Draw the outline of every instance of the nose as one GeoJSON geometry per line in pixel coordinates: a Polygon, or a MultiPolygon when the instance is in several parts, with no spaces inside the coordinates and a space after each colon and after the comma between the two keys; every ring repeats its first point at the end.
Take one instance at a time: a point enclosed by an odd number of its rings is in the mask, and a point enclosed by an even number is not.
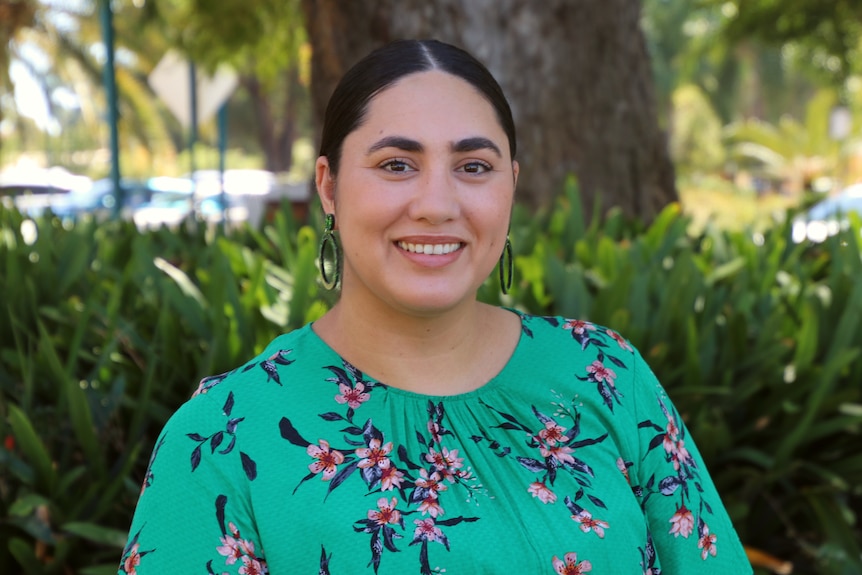
{"type": "Polygon", "coordinates": [[[418,180],[407,214],[413,219],[419,221],[423,220],[433,225],[437,225],[455,218],[460,214],[460,205],[458,199],[457,182],[448,169],[438,168],[426,168],[418,180]]]}

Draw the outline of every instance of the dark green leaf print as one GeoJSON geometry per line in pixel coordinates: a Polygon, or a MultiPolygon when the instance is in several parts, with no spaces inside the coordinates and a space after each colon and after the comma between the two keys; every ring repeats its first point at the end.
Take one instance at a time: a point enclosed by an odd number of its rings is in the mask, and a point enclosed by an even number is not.
{"type": "Polygon", "coordinates": [[[243,469],[245,473],[249,480],[253,481],[257,476],[257,466],[255,462],[244,452],[240,452],[242,464],[243,469]]]}
{"type": "MultiPolygon", "coordinates": [[[[245,417],[229,417],[235,405],[234,394],[230,392],[222,409],[222,414],[228,418],[224,430],[220,430],[208,435],[196,432],[186,433],[187,437],[198,444],[193,450],[190,456],[190,462],[192,473],[198,468],[203,459],[203,445],[209,442],[209,451],[211,456],[220,455],[228,455],[233,451],[237,440],[236,432],[239,424],[243,421],[245,417]],[[224,443],[225,437],[230,437],[225,447],[219,449],[224,443]]],[[[246,461],[247,455],[241,453],[241,462],[248,478],[253,480],[257,472],[249,473],[250,469],[246,461]]]]}
{"type": "Polygon", "coordinates": [[[283,438],[295,445],[305,448],[309,446],[310,442],[301,437],[299,433],[292,424],[289,419],[283,417],[279,423],[279,427],[282,438],[283,438]]]}

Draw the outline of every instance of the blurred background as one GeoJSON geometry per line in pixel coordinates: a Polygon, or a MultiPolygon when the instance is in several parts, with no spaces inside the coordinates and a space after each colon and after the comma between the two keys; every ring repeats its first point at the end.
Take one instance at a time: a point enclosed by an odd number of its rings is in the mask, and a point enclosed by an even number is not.
{"type": "Polygon", "coordinates": [[[201,378],[240,366],[276,335],[319,317],[335,300],[318,285],[316,258],[322,220],[310,185],[323,109],[342,72],[373,48],[396,38],[436,38],[465,47],[489,66],[511,101],[518,131],[519,189],[512,227],[517,282],[506,297],[491,280],[479,292],[483,300],[529,311],[587,319],[615,328],[637,344],[672,396],[703,453],[758,573],[862,574],[862,260],[859,249],[862,207],[862,0],[368,0],[0,0],[0,302],[0,573],[114,573],[156,433],[201,378]]]}
{"type": "MultiPolygon", "coordinates": [[[[23,185],[60,193],[95,186],[93,193],[18,202],[31,211],[51,202],[63,213],[118,207],[101,196],[112,179],[112,160],[129,189],[122,212],[130,216],[151,200],[150,177],[188,177],[197,170],[254,169],[273,173],[267,192],[306,202],[319,116],[336,80],[358,55],[396,36],[437,37],[464,45],[487,63],[512,99],[520,131],[521,160],[527,168],[520,198],[531,206],[548,205],[569,173],[579,176],[589,213],[598,194],[604,206],[620,205],[626,212],[651,219],[663,205],[678,199],[697,225],[711,218],[724,225],[766,224],[786,208],[811,200],[805,194],[835,195],[862,178],[858,117],[861,91],[857,2],[664,0],[608,4],[557,2],[538,8],[524,1],[407,2],[393,15],[389,1],[350,6],[327,2],[268,3],[183,1],[5,0],[0,4],[0,38],[3,47],[0,101],[0,181],[3,195],[21,195],[23,185]],[[196,66],[197,100],[190,99],[188,64],[196,66]],[[483,16],[490,11],[501,16],[492,24],[483,16]],[[190,121],[192,100],[198,108],[194,124],[190,121]]],[[[212,185],[198,196],[213,196],[212,185]]],[[[230,197],[244,195],[231,186],[230,197]]],[[[164,219],[181,217],[165,210],[164,219]]]]}

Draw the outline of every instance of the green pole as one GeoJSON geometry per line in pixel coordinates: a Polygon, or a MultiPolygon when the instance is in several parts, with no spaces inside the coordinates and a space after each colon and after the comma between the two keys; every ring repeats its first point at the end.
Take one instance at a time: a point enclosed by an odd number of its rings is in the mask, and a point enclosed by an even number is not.
{"type": "Polygon", "coordinates": [[[227,201],[224,178],[226,163],[227,125],[227,103],[225,102],[219,109],[217,118],[218,130],[219,167],[220,189],[220,201],[222,208],[222,222],[223,230],[227,229],[229,211],[229,207],[227,201]]]}
{"type": "Polygon", "coordinates": [[[113,18],[111,6],[111,0],[100,0],[100,14],[103,40],[106,52],[106,61],[103,73],[107,104],[107,117],[109,125],[110,135],[111,165],[111,178],[115,201],[113,209],[114,218],[119,217],[124,201],[124,191],[120,184],[120,171],[118,133],[118,118],[114,55],[114,39],[113,18]]]}
{"type": "Polygon", "coordinates": [[[196,182],[196,175],[195,146],[197,141],[198,131],[197,91],[196,76],[196,66],[190,59],[189,64],[189,83],[190,89],[189,93],[190,99],[189,103],[190,107],[190,117],[189,150],[190,174],[193,193],[191,199],[191,213],[195,215],[197,187],[196,182]]]}

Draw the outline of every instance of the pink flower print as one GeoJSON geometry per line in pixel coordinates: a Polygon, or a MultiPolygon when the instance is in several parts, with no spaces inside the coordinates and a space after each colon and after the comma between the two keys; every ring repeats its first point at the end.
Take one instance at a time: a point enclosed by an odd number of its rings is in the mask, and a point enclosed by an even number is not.
{"type": "Polygon", "coordinates": [[[546,486],[544,482],[534,481],[528,488],[528,492],[541,501],[546,504],[550,503],[553,504],[557,499],[556,494],[546,486]]]}
{"type": "Polygon", "coordinates": [[[449,488],[445,484],[441,483],[443,479],[438,472],[434,472],[429,476],[427,471],[424,469],[420,469],[420,478],[416,479],[415,483],[417,487],[425,489],[429,492],[428,496],[435,499],[438,497],[438,492],[447,490],[449,488]]]}
{"type": "Polygon", "coordinates": [[[241,575],[266,575],[268,571],[265,561],[257,559],[253,557],[244,556],[242,559],[244,565],[237,571],[241,575]]]}
{"type": "MultiPolygon", "coordinates": [[[[226,565],[232,565],[245,554],[247,553],[240,538],[239,530],[233,522],[229,522],[228,527],[229,534],[226,534],[220,538],[222,545],[216,548],[219,554],[226,557],[226,565]]],[[[253,545],[252,552],[253,554],[253,545]]]]}
{"type": "Polygon", "coordinates": [[[545,422],[545,428],[539,431],[538,437],[548,445],[551,446],[555,445],[558,441],[565,441],[569,439],[566,435],[566,428],[563,427],[552,421],[545,422]]]}
{"type": "Polygon", "coordinates": [[[435,518],[444,514],[444,510],[439,504],[438,500],[435,495],[426,497],[419,506],[419,510],[423,515],[428,514],[432,517],[435,518]]]}
{"type": "Polygon", "coordinates": [[[255,557],[255,551],[254,542],[250,540],[239,540],[239,546],[242,552],[247,555],[251,557],[255,557]]]}
{"type": "Polygon", "coordinates": [[[669,437],[671,441],[675,441],[678,439],[680,431],[676,423],[673,419],[669,419],[666,427],[666,431],[667,437],[669,437]]]}
{"type": "Polygon", "coordinates": [[[628,469],[626,463],[622,458],[618,458],[616,462],[618,468],[624,476],[629,484],[631,484],[628,469]]]}
{"type": "Polygon", "coordinates": [[[592,530],[600,539],[604,539],[604,529],[609,528],[609,524],[603,520],[593,519],[591,513],[585,510],[581,510],[577,515],[572,515],[572,519],[580,524],[580,528],[585,534],[592,530]]]}
{"type": "Polygon", "coordinates": [[[593,377],[596,382],[605,382],[614,387],[614,381],[617,376],[614,371],[604,366],[602,362],[595,360],[591,365],[587,366],[586,371],[593,377]]]}
{"type": "Polygon", "coordinates": [[[703,560],[706,560],[708,555],[712,555],[714,558],[717,554],[717,549],[716,542],[718,537],[714,534],[710,534],[707,525],[704,523],[701,531],[701,536],[698,543],[698,548],[702,549],[701,556],[703,560]]]}
{"type": "Polygon", "coordinates": [[[588,572],[592,570],[592,564],[588,561],[583,561],[579,563],[577,560],[577,554],[573,552],[569,552],[564,555],[564,561],[559,559],[556,555],[552,560],[555,570],[558,575],[580,575],[588,572]]]}
{"type": "Polygon", "coordinates": [[[624,338],[616,332],[610,329],[606,329],[606,333],[614,339],[623,350],[628,351],[632,351],[632,348],[624,338]]]}
{"type": "Polygon", "coordinates": [[[220,537],[222,545],[217,547],[217,552],[221,555],[226,557],[225,565],[233,565],[239,559],[243,557],[243,553],[238,542],[235,538],[228,535],[220,537]]]}
{"type": "Polygon", "coordinates": [[[544,447],[544,446],[540,448],[541,455],[545,458],[552,457],[562,464],[570,464],[574,463],[574,459],[571,454],[575,451],[573,448],[566,446],[558,446],[544,447]]]}
{"type": "Polygon", "coordinates": [[[132,547],[128,556],[125,560],[123,566],[124,572],[128,575],[136,575],[136,567],[140,564],[141,558],[139,551],[139,544],[135,543],[132,547]]]}
{"type": "Polygon", "coordinates": [[[418,519],[414,520],[414,524],[417,526],[414,532],[414,540],[425,540],[430,542],[442,538],[442,531],[436,526],[433,518],[428,518],[424,519],[418,519]]]}
{"type": "Polygon", "coordinates": [[[569,320],[563,325],[564,329],[568,329],[572,330],[576,334],[581,335],[587,330],[595,331],[596,327],[591,323],[580,320],[569,320]]]}
{"type": "Polygon", "coordinates": [[[307,453],[318,461],[311,462],[308,467],[313,474],[323,473],[322,480],[327,481],[333,477],[337,470],[337,466],[344,461],[344,456],[339,450],[330,450],[330,444],[325,439],[318,439],[318,445],[310,444],[307,448],[307,453]]]}
{"type": "Polygon", "coordinates": [[[388,524],[398,524],[401,519],[401,515],[400,511],[396,510],[397,502],[397,498],[392,498],[391,501],[385,498],[381,498],[377,500],[378,510],[368,510],[367,518],[382,526],[388,524]]]}
{"type": "Polygon", "coordinates": [[[692,512],[683,505],[681,505],[669,521],[673,524],[669,532],[676,537],[683,536],[683,538],[687,538],[694,531],[694,518],[692,512]]]}
{"type": "Polygon", "coordinates": [[[470,480],[473,476],[472,472],[467,470],[461,469],[459,469],[455,474],[455,476],[463,480],[470,480]]]}
{"type": "Polygon", "coordinates": [[[405,474],[394,466],[390,465],[382,470],[381,483],[381,489],[384,491],[400,488],[405,474]]]}
{"type": "Polygon", "coordinates": [[[394,445],[390,441],[381,446],[381,439],[374,438],[369,441],[369,447],[358,448],[355,450],[356,454],[362,460],[357,464],[361,468],[370,468],[376,466],[385,469],[389,467],[391,463],[388,455],[394,445]]]}
{"type": "Polygon", "coordinates": [[[427,421],[427,428],[432,438],[433,443],[439,444],[441,440],[441,433],[442,431],[440,425],[432,420],[427,421]]]}
{"type": "MultiPolygon", "coordinates": [[[[674,468],[678,472],[682,463],[690,464],[691,460],[691,457],[688,451],[684,446],[684,440],[679,441],[671,444],[671,450],[669,453],[669,460],[673,462],[674,468]]],[[[664,446],[667,450],[667,445],[664,446]]]]}
{"type": "Polygon", "coordinates": [[[339,388],[340,394],[335,396],[335,400],[341,404],[347,403],[350,408],[356,409],[364,402],[370,399],[370,394],[366,393],[364,384],[358,381],[353,389],[345,383],[339,383],[339,388]]]}
{"type": "Polygon", "coordinates": [[[428,453],[425,456],[426,461],[433,464],[443,475],[450,483],[454,482],[457,469],[463,468],[463,458],[459,458],[457,449],[450,451],[444,447],[441,452],[437,452],[434,448],[430,448],[428,453]]]}

